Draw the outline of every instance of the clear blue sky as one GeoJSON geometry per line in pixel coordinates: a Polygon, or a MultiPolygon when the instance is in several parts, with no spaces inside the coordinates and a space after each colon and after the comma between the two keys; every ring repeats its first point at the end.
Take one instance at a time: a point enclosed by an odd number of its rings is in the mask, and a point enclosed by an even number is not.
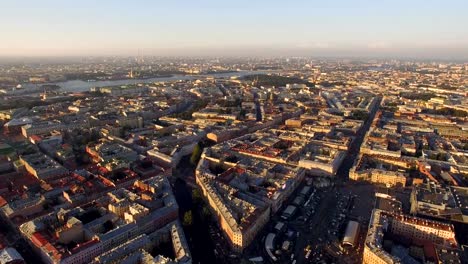
{"type": "Polygon", "coordinates": [[[143,55],[248,55],[254,54],[265,55],[297,54],[304,55],[368,55],[458,57],[468,57],[468,0],[462,0],[306,0],[242,0],[238,1],[210,0],[129,0],[125,1],[113,0],[17,0],[11,1],[3,0],[0,6],[0,55],[14,56],[111,55],[136,55],[139,49],[143,55]]]}

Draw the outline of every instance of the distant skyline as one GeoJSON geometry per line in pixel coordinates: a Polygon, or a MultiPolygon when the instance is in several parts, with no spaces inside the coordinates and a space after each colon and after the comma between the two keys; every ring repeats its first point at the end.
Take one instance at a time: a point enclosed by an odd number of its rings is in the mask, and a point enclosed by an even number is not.
{"type": "Polygon", "coordinates": [[[108,0],[92,1],[48,1],[3,1],[0,10],[0,56],[135,56],[139,54],[145,56],[254,56],[333,56],[356,57],[360,56],[463,59],[468,59],[468,1],[464,0],[405,0],[381,1],[369,0],[353,1],[349,0],[315,1],[298,0],[282,1],[268,0],[214,1],[206,0],[188,1],[177,0],[171,1],[112,1],[108,0]]]}

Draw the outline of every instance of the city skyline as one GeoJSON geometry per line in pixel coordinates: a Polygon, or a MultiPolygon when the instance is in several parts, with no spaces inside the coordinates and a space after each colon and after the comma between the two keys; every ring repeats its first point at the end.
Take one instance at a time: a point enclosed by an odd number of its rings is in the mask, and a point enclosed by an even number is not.
{"type": "Polygon", "coordinates": [[[194,3],[186,1],[156,2],[139,1],[126,3],[122,1],[92,3],[88,1],[77,3],[65,3],[58,1],[49,1],[38,3],[31,1],[5,3],[0,14],[0,22],[5,25],[0,46],[0,56],[14,57],[61,56],[134,56],[138,54],[146,56],[253,56],[351,56],[462,59],[468,58],[468,31],[464,25],[468,24],[468,18],[463,15],[468,6],[464,1],[414,1],[407,3],[400,1],[375,2],[367,1],[347,1],[318,2],[294,1],[290,2],[268,1],[221,3],[210,1],[198,1],[194,3]]]}

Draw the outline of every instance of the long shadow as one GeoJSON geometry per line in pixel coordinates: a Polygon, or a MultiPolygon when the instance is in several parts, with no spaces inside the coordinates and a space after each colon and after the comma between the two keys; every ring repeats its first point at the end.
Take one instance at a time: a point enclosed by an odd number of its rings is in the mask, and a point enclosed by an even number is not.
{"type": "MultiPolygon", "coordinates": [[[[180,175],[175,181],[174,186],[174,193],[179,206],[179,213],[181,221],[183,221],[184,215],[188,210],[192,212],[192,226],[184,226],[184,230],[189,244],[193,260],[193,263],[205,263],[209,264],[213,263],[217,263],[216,257],[214,253],[214,246],[209,234],[209,223],[203,219],[202,212],[203,202],[195,203],[192,197],[192,188],[186,184],[185,180],[183,179],[184,175],[180,175]]],[[[192,169],[189,161],[190,156],[182,158],[181,163],[184,168],[178,168],[179,172],[184,172],[188,169],[194,170],[194,165],[192,169]]]]}

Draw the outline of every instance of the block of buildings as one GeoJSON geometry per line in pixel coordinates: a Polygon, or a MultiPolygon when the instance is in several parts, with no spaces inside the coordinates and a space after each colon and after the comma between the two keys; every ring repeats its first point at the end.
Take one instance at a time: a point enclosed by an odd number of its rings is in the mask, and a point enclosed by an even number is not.
{"type": "Polygon", "coordinates": [[[456,239],[453,225],[421,218],[383,211],[384,210],[374,209],[370,221],[364,247],[363,263],[368,264],[416,263],[420,262],[427,263],[461,263],[461,252],[456,239]]]}
{"type": "Polygon", "coordinates": [[[46,180],[62,176],[69,171],[57,162],[49,157],[41,153],[33,153],[35,154],[24,155],[19,158],[20,162],[24,165],[26,170],[31,174],[41,180],[46,180]]]}
{"type": "Polygon", "coordinates": [[[216,148],[204,150],[196,171],[196,183],[201,188],[203,196],[207,201],[227,239],[235,251],[240,252],[251,243],[270,218],[271,214],[277,212],[284,202],[297,187],[304,176],[305,171],[301,168],[278,164],[228,153],[216,148]]]}
{"type": "Polygon", "coordinates": [[[132,185],[125,189],[121,188],[110,192],[106,195],[97,197],[92,204],[87,204],[69,209],[60,209],[33,219],[21,225],[20,230],[22,235],[41,258],[44,263],[90,263],[95,260],[106,259],[120,259],[126,257],[125,250],[130,250],[130,246],[136,250],[143,249],[147,246],[153,246],[158,243],[157,239],[163,239],[160,234],[154,235],[158,230],[170,237],[175,249],[177,249],[176,260],[182,263],[190,263],[191,257],[179,226],[176,222],[178,217],[178,206],[167,178],[162,176],[156,176],[145,180],[138,180],[132,185]],[[119,250],[122,245],[127,245],[126,249],[119,250]],[[150,239],[141,241],[141,236],[150,239]],[[144,243],[150,241],[148,245],[144,243]]]}

